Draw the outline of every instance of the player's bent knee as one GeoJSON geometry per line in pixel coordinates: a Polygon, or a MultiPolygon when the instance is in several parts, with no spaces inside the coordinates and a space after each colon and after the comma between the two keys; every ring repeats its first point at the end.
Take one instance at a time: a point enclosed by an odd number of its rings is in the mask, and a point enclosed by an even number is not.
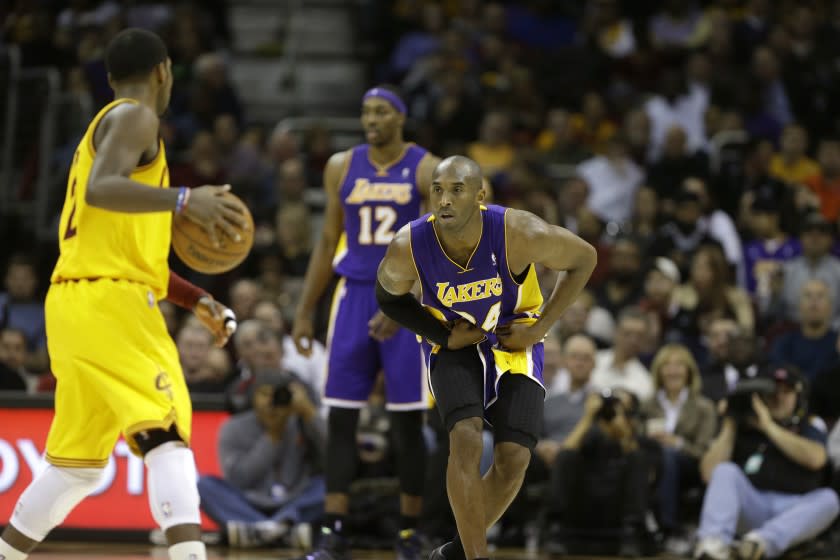
{"type": "Polygon", "coordinates": [[[483,427],[481,418],[472,417],[461,420],[454,424],[450,431],[450,445],[451,453],[459,455],[478,452],[479,456],[483,448],[482,429],[483,427]]]}
{"type": "Polygon", "coordinates": [[[55,527],[63,522],[69,513],[86,497],[96,489],[100,482],[104,468],[70,468],[50,465],[38,475],[20,497],[19,506],[15,510],[10,522],[20,533],[33,540],[40,541],[55,527]]]}
{"type": "Polygon", "coordinates": [[[516,443],[510,442],[503,442],[495,446],[494,455],[494,463],[500,474],[507,479],[516,479],[523,476],[529,464],[531,457],[531,451],[526,447],[516,443]]]}
{"type": "Polygon", "coordinates": [[[131,436],[144,457],[152,450],[164,444],[171,442],[179,442],[185,445],[174,424],[169,430],[157,429],[139,432],[131,436]]]}
{"type": "Polygon", "coordinates": [[[155,447],[145,455],[145,462],[148,469],[148,490],[151,513],[158,525],[164,530],[180,525],[189,525],[200,524],[199,496],[197,486],[197,475],[193,453],[180,442],[167,442],[155,447]]]}

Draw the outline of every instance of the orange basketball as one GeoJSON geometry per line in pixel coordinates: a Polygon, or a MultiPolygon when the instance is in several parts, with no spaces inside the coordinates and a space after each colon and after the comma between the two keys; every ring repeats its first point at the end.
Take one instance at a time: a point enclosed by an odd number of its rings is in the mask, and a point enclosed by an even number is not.
{"type": "Polygon", "coordinates": [[[242,207],[249,225],[248,231],[239,230],[241,241],[235,242],[220,230],[216,232],[220,247],[214,247],[204,228],[184,217],[179,215],[174,216],[172,228],[172,245],[176,254],[187,266],[196,271],[209,274],[218,274],[231,270],[242,262],[248,255],[253,245],[254,239],[254,224],[252,215],[244,203],[237,197],[228,191],[223,196],[233,199],[242,207]]]}

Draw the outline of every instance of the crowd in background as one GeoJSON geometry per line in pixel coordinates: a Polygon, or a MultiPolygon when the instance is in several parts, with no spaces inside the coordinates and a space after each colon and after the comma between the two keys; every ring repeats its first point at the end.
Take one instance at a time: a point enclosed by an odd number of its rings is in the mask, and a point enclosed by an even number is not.
{"type": "MultiPolygon", "coordinates": [[[[802,381],[801,398],[829,431],[840,414],[840,245],[836,242],[840,208],[840,1],[709,0],[621,1],[616,0],[503,2],[397,0],[363,3],[359,16],[373,46],[370,80],[398,85],[408,106],[410,138],[441,156],[462,152],[478,162],[492,184],[496,203],[527,209],[582,236],[597,248],[600,262],[586,290],[567,311],[546,340],[546,432],[528,476],[544,483],[558,456],[582,445],[579,422],[609,400],[603,390],[613,390],[633,421],[627,425],[696,470],[719,428],[726,398],[743,379],[758,377],[770,365],[782,364],[802,381]],[[670,412],[685,406],[687,394],[693,404],[690,430],[670,412]]],[[[253,373],[270,368],[289,370],[317,393],[325,367],[323,345],[309,358],[298,355],[288,336],[288,323],[311,250],[318,210],[307,203],[306,189],[320,189],[322,168],[334,148],[330,131],[317,123],[303,136],[271,123],[252,122],[226,70],[232,62],[224,2],[100,2],[79,0],[61,9],[51,1],[0,3],[4,42],[19,44],[25,64],[59,66],[66,90],[76,94],[95,111],[109,101],[101,48],[125,24],[157,29],[169,44],[175,78],[171,108],[162,119],[161,132],[170,155],[172,185],[228,184],[250,204],[258,225],[254,253],[238,270],[216,277],[197,275],[175,261],[172,266],[232,307],[241,325],[227,350],[212,349],[212,336],[171,304],[161,304],[192,392],[223,394],[231,411],[248,409],[253,373]]],[[[5,272],[0,304],[0,388],[39,392],[53,389],[45,347],[43,298],[56,247],[16,248],[4,242],[0,255],[5,272]]],[[[676,494],[702,485],[699,474],[682,488],[671,480],[650,489],[661,525],[679,537],[676,494]]],[[[528,507],[512,508],[511,542],[524,542],[528,507]]],[[[621,503],[644,503],[631,513],[642,518],[648,499],[630,495],[621,503]]],[[[68,161],[82,130],[60,153],[68,161]]],[[[554,285],[550,272],[540,271],[544,289],[554,285]]],[[[647,472],[622,473],[647,483],[647,472]]]]}

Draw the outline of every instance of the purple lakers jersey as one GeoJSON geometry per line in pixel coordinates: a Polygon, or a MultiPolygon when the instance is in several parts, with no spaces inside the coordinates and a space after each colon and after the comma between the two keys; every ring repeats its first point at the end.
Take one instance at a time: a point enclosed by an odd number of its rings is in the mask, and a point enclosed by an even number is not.
{"type": "Polygon", "coordinates": [[[365,144],[352,148],[346,174],[340,186],[340,195],[344,213],[344,232],[339,242],[333,262],[335,271],[340,275],[355,280],[375,282],[378,266],[383,258],[388,245],[398,230],[407,223],[417,218],[420,213],[421,196],[417,186],[417,167],[428,151],[410,143],[397,160],[385,166],[376,165],[369,159],[369,145],[365,144]]]}
{"type": "Polygon", "coordinates": [[[465,318],[489,334],[493,333],[497,325],[518,321],[535,321],[543,301],[534,266],[530,265],[520,278],[515,277],[516,272],[510,270],[508,265],[505,229],[505,217],[508,209],[500,206],[482,206],[482,234],[478,244],[465,267],[458,265],[447,255],[439,241],[434,228],[434,216],[428,215],[411,222],[411,252],[421,283],[421,303],[443,322],[465,318]]]}

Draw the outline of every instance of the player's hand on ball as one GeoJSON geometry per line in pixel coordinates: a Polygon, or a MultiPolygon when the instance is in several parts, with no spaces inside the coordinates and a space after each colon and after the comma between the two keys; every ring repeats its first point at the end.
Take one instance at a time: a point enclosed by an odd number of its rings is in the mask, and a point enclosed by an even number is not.
{"type": "Polygon", "coordinates": [[[465,319],[458,319],[454,324],[450,332],[447,344],[447,348],[451,350],[455,350],[479,343],[486,338],[485,332],[465,319]]]}
{"type": "Polygon", "coordinates": [[[542,340],[545,334],[538,325],[525,323],[510,323],[503,325],[496,326],[495,333],[503,347],[509,350],[522,350],[542,340]]]}
{"type": "Polygon", "coordinates": [[[312,317],[298,314],[294,320],[292,330],[292,337],[296,348],[299,353],[308,358],[312,352],[312,342],[314,334],[314,327],[312,317]]]}
{"type": "Polygon", "coordinates": [[[368,321],[369,332],[369,336],[378,342],[382,342],[393,336],[400,328],[399,324],[388,317],[380,310],[368,321]]]}
{"type": "Polygon", "coordinates": [[[191,190],[189,200],[183,211],[185,217],[203,227],[207,232],[208,236],[215,247],[220,247],[217,228],[236,243],[241,240],[241,236],[237,230],[247,230],[249,225],[241,207],[237,202],[221,195],[230,191],[230,185],[218,186],[205,185],[191,190]]]}
{"type": "Polygon", "coordinates": [[[214,344],[218,347],[223,347],[227,342],[229,338],[235,331],[237,327],[236,317],[233,311],[216,301],[209,294],[201,297],[193,310],[194,313],[199,319],[211,332],[214,336],[214,344]]]}

